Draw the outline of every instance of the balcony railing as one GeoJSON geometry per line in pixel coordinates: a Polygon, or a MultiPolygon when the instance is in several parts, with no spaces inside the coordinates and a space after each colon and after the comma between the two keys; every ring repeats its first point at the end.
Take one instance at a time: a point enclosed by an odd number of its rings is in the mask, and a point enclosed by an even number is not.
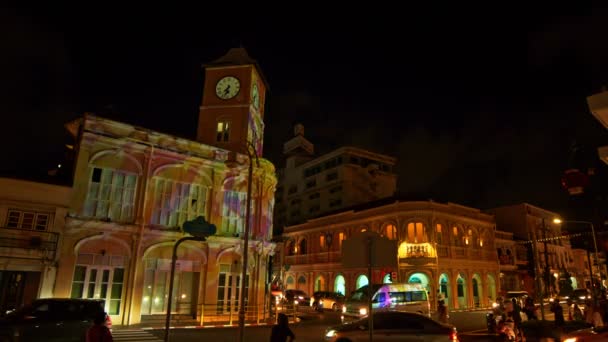
{"type": "Polygon", "coordinates": [[[54,260],[56,253],[59,234],[55,232],[51,232],[0,227],[0,256],[8,258],[46,260],[54,260]]]}
{"type": "Polygon", "coordinates": [[[291,265],[310,264],[331,262],[332,263],[341,261],[341,257],[340,252],[334,251],[325,252],[305,254],[285,256],[285,263],[291,265]]]}

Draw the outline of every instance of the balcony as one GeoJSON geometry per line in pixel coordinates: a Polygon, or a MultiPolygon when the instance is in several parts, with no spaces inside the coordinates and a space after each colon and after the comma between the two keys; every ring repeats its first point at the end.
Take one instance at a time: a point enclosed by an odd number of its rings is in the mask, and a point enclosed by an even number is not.
{"type": "Polygon", "coordinates": [[[318,264],[327,263],[336,263],[341,261],[341,257],[340,252],[336,251],[332,251],[330,252],[325,252],[305,254],[285,256],[284,263],[291,265],[318,264]]]}
{"type": "Polygon", "coordinates": [[[50,261],[55,259],[59,234],[54,232],[38,231],[0,227],[0,256],[8,258],[39,260],[46,260],[50,261]]]}

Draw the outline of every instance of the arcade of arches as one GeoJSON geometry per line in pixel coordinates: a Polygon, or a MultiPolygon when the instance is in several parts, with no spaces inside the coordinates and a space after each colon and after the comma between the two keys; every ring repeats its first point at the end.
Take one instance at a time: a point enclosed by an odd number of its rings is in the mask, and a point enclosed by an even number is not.
{"type": "MultiPolygon", "coordinates": [[[[472,271],[448,272],[442,270],[437,280],[432,279],[436,270],[407,271],[407,283],[420,284],[427,289],[432,306],[436,306],[436,301],[440,292],[449,308],[476,308],[487,307],[497,298],[498,292],[495,273],[485,271],[472,271]]],[[[304,274],[287,274],[286,279],[286,289],[299,289],[311,294],[317,291],[333,291],[348,295],[353,291],[369,283],[368,276],[359,272],[350,272],[338,273],[330,275],[330,272],[308,272],[304,274]],[[308,279],[313,279],[313,283],[309,283],[308,279]]],[[[373,278],[384,283],[390,283],[390,275],[377,270],[374,274],[378,276],[373,278]]]]}

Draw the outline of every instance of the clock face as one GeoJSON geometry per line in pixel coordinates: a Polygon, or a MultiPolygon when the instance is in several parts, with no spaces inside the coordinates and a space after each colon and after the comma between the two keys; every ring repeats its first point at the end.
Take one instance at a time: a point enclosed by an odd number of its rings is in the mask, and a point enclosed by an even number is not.
{"type": "Polygon", "coordinates": [[[252,100],[253,104],[256,109],[259,109],[259,100],[260,102],[259,95],[259,91],[258,87],[256,83],[254,83],[252,89],[252,100]]]}
{"type": "Polygon", "coordinates": [[[235,97],[239,92],[240,88],[240,84],[239,80],[235,77],[231,76],[227,76],[222,78],[217,82],[216,87],[216,95],[221,99],[227,100],[235,97]]]}

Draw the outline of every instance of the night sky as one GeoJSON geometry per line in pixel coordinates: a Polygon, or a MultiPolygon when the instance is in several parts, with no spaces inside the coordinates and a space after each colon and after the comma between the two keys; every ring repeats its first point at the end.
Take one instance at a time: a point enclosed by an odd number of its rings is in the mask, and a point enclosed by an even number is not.
{"type": "Polygon", "coordinates": [[[571,203],[559,182],[563,171],[572,166],[597,167],[601,177],[604,170],[594,149],[608,142],[608,132],[593,118],[586,105],[586,96],[596,93],[608,82],[608,11],[600,8],[535,6],[504,8],[457,7],[361,9],[350,14],[346,9],[286,8],[279,14],[233,14],[234,9],[146,7],[82,8],[54,4],[45,8],[0,9],[0,113],[2,117],[0,174],[24,177],[43,175],[64,158],[64,144],[70,142],[62,125],[86,112],[193,139],[195,135],[203,82],[202,64],[221,56],[231,47],[243,45],[260,64],[272,88],[266,110],[265,157],[282,166],[281,144],[291,137],[293,123],[301,122],[319,154],[344,145],[353,145],[398,157],[399,193],[485,208],[524,201],[561,212],[571,203]],[[579,148],[577,154],[571,154],[573,143],[579,148]]]}

